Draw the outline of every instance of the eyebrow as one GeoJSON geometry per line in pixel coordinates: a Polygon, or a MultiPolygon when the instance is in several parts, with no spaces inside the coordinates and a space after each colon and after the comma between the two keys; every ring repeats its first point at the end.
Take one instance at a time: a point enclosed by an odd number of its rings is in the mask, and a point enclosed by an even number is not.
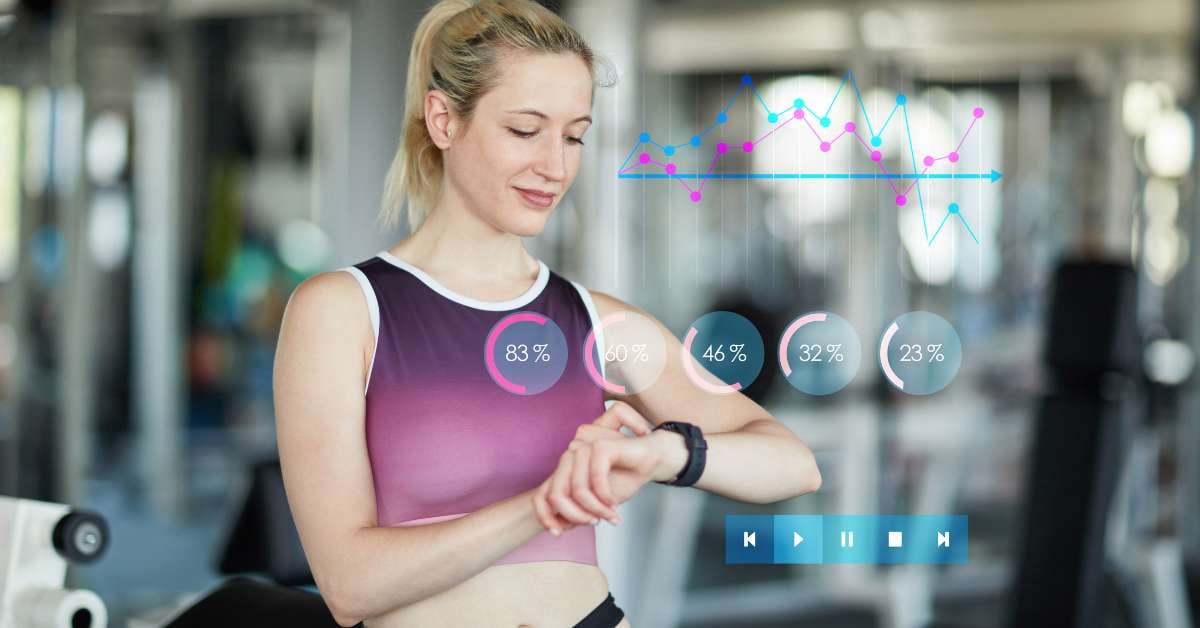
{"type": "MultiPolygon", "coordinates": [[[[507,113],[531,115],[544,119],[550,118],[544,113],[534,109],[520,109],[518,110],[509,110],[507,113]]],[[[592,117],[585,115],[570,121],[572,123],[583,121],[590,123],[592,122],[592,117]]]]}

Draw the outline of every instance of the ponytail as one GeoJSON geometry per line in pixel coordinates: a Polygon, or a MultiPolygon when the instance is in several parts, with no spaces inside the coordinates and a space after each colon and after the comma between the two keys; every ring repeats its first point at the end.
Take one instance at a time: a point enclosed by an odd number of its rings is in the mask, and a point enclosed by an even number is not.
{"type": "Polygon", "coordinates": [[[398,223],[405,201],[408,202],[408,221],[413,232],[421,222],[439,193],[442,176],[442,161],[440,153],[428,132],[424,118],[424,98],[433,82],[431,56],[436,38],[444,25],[455,15],[472,6],[471,0],[443,0],[436,3],[424,16],[416,29],[409,56],[405,94],[404,121],[400,144],[391,164],[385,183],[384,194],[383,223],[389,227],[398,223]]]}

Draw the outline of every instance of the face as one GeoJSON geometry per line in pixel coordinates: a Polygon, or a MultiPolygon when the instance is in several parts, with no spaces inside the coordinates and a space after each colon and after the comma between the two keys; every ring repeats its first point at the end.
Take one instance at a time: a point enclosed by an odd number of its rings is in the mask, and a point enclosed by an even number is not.
{"type": "MultiPolygon", "coordinates": [[[[446,134],[445,139],[430,131],[443,151],[448,191],[463,198],[468,209],[499,230],[522,236],[538,235],[577,175],[585,133],[591,124],[592,79],[586,63],[575,54],[511,53],[501,56],[496,86],[480,98],[469,123],[447,113],[439,121],[446,134]]],[[[436,126],[440,119],[426,117],[436,126]]]]}

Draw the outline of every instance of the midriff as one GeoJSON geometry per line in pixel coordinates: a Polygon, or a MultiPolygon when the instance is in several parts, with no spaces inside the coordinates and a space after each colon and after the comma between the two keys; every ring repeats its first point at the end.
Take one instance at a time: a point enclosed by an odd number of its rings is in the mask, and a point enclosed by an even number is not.
{"type": "MultiPolygon", "coordinates": [[[[491,627],[506,628],[563,628],[573,626],[604,600],[609,592],[609,584],[603,572],[595,565],[563,560],[551,560],[494,565],[454,587],[412,604],[364,621],[365,628],[491,627]]],[[[621,628],[628,628],[629,624],[627,618],[620,623],[621,628]]]]}

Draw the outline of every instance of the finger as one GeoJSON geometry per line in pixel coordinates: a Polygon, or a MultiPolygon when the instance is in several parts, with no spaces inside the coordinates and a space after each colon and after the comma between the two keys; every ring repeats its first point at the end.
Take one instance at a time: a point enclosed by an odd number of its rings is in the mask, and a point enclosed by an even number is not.
{"type": "Polygon", "coordinates": [[[597,495],[610,507],[616,506],[617,501],[609,481],[609,473],[611,466],[608,455],[600,448],[593,448],[597,450],[590,457],[589,471],[591,482],[597,495]]]}
{"type": "Polygon", "coordinates": [[[545,527],[549,530],[557,530],[557,536],[568,530],[573,528],[576,524],[557,515],[553,510],[548,498],[549,490],[548,482],[543,485],[538,502],[535,507],[541,507],[546,523],[545,527]]]}
{"type": "Polygon", "coordinates": [[[615,403],[592,422],[593,425],[613,430],[617,430],[621,425],[620,417],[616,413],[614,409],[623,404],[619,401],[615,403]]]}
{"type": "Polygon", "coordinates": [[[599,426],[593,423],[588,423],[578,426],[575,439],[587,442],[594,442],[598,440],[612,438],[622,438],[626,436],[614,429],[599,426]]]}
{"type": "Polygon", "coordinates": [[[554,522],[554,517],[547,502],[545,497],[546,489],[546,484],[543,484],[535,493],[532,501],[537,518],[546,530],[557,536],[562,533],[561,531],[554,522]]]}
{"type": "Polygon", "coordinates": [[[560,464],[554,473],[550,481],[549,501],[555,511],[568,520],[578,524],[590,524],[595,517],[588,513],[573,500],[568,494],[572,467],[574,463],[575,451],[566,451],[560,459],[560,464]]]}
{"type": "Polygon", "coordinates": [[[559,516],[574,525],[593,525],[593,522],[598,520],[595,516],[587,512],[568,497],[560,493],[551,493],[549,497],[549,501],[552,507],[559,516]]]}
{"type": "Polygon", "coordinates": [[[591,489],[589,473],[590,447],[581,447],[575,454],[575,460],[572,472],[572,487],[571,496],[586,509],[616,525],[617,521],[617,513],[599,500],[591,489]]]}
{"type": "Polygon", "coordinates": [[[647,419],[639,412],[627,403],[619,402],[614,404],[610,410],[614,412],[618,418],[620,424],[627,426],[637,435],[646,435],[650,433],[653,427],[647,419]]]}

